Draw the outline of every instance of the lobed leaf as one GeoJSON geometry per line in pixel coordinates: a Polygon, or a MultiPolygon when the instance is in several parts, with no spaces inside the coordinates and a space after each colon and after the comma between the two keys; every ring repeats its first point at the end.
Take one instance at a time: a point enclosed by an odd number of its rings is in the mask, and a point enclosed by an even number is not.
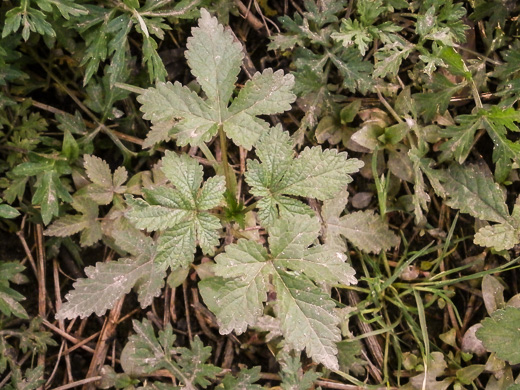
{"type": "Polygon", "coordinates": [[[304,349],[317,362],[325,364],[329,368],[337,367],[335,340],[339,342],[339,320],[333,311],[334,303],[331,298],[314,284],[313,280],[317,282],[352,284],[356,282],[353,269],[345,262],[346,256],[333,248],[317,245],[311,246],[316,240],[320,231],[320,224],[317,219],[309,216],[297,216],[289,220],[277,219],[269,231],[270,255],[263,246],[253,240],[239,239],[236,244],[228,245],[223,253],[216,256],[213,270],[217,276],[203,279],[199,285],[202,297],[210,309],[215,313],[222,334],[226,334],[234,330],[240,333],[244,332],[248,326],[257,326],[264,313],[264,304],[268,299],[268,291],[276,292],[275,312],[288,346],[299,351],[304,349]]]}
{"type": "Polygon", "coordinates": [[[478,339],[482,341],[486,349],[497,354],[499,358],[507,361],[511,364],[516,364],[520,363],[520,331],[518,325],[520,321],[520,309],[513,307],[507,307],[504,309],[497,310],[492,313],[490,318],[487,318],[482,321],[482,327],[477,330],[476,334],[478,339]]]}
{"type": "Polygon", "coordinates": [[[219,332],[222,334],[228,334],[234,331],[238,334],[244,333],[248,327],[255,325],[258,318],[263,314],[264,310],[263,302],[267,301],[267,283],[265,275],[255,275],[248,278],[244,281],[240,280],[227,281],[223,278],[219,277],[206,278],[199,283],[199,291],[207,306],[216,316],[219,324],[219,332]]]}
{"type": "Polygon", "coordinates": [[[124,167],[118,167],[112,175],[112,173],[108,164],[100,158],[92,155],[84,155],[84,166],[87,175],[93,184],[87,187],[87,193],[90,198],[100,205],[107,205],[112,201],[114,193],[122,193],[127,189],[123,185],[128,177],[128,173],[124,167]]]}
{"type": "Polygon", "coordinates": [[[372,211],[359,211],[339,217],[338,215],[328,217],[324,222],[326,230],[326,240],[332,244],[338,241],[340,235],[355,245],[359,249],[368,253],[379,253],[383,250],[387,250],[399,244],[400,240],[396,234],[389,230],[388,225],[377,215],[372,211]]]}
{"type": "Polygon", "coordinates": [[[270,68],[256,74],[246,84],[229,106],[244,55],[240,43],[234,41],[233,35],[228,31],[206,10],[202,8],[198,27],[192,28],[192,37],[188,38],[186,57],[192,72],[207,97],[206,101],[179,83],[158,83],[155,88],[150,88],[138,97],[145,118],[153,122],[153,136],[145,143],[148,147],[156,140],[166,139],[170,134],[175,136],[179,145],[199,145],[210,140],[217,132],[219,128],[238,145],[250,150],[262,133],[269,129],[269,124],[256,116],[280,113],[290,108],[296,97],[291,91],[295,78],[291,75],[284,75],[282,71],[273,72],[270,68]]]}
{"type": "Polygon", "coordinates": [[[301,257],[293,257],[285,256],[276,258],[276,264],[291,270],[304,273],[309,278],[318,283],[338,284],[349,285],[356,284],[355,271],[346,261],[346,256],[336,248],[325,246],[315,246],[315,247],[305,250],[301,257]]]}
{"type": "Polygon", "coordinates": [[[493,248],[497,251],[508,250],[513,248],[519,241],[519,234],[518,229],[516,229],[509,223],[499,223],[501,224],[491,225],[480,228],[474,237],[474,243],[481,246],[493,248]]]}
{"type": "Polygon", "coordinates": [[[447,204],[451,207],[458,209],[479,219],[501,223],[507,222],[509,218],[509,213],[505,200],[505,192],[495,183],[487,165],[483,164],[471,164],[464,166],[453,164],[449,168],[442,176],[443,187],[446,192],[448,197],[447,204]]]}
{"type": "Polygon", "coordinates": [[[56,315],[56,319],[72,319],[78,316],[83,319],[93,313],[99,316],[103,315],[109,309],[122,297],[129,293],[134,286],[138,285],[139,300],[142,307],[149,305],[154,296],[159,296],[165,272],[163,268],[154,263],[155,254],[152,246],[143,248],[144,252],[137,258],[124,258],[113,262],[97,263],[95,267],[88,267],[84,270],[88,278],[80,279],[74,283],[74,289],[66,295],[67,301],[56,315]],[[150,282],[154,285],[145,285],[150,282]],[[155,280],[149,280],[152,276],[155,280]]]}
{"type": "Polygon", "coordinates": [[[229,31],[225,31],[223,26],[219,24],[217,18],[211,17],[207,9],[201,9],[201,17],[198,22],[198,27],[192,28],[192,37],[188,38],[186,57],[191,71],[201,86],[214,110],[219,113],[218,120],[221,120],[231,97],[244,55],[241,44],[233,40],[233,36],[229,31]]]}
{"type": "Polygon", "coordinates": [[[219,245],[221,224],[218,218],[205,210],[216,208],[222,201],[225,188],[225,179],[221,176],[209,177],[201,187],[203,180],[203,170],[201,165],[194,159],[186,155],[179,155],[168,150],[162,160],[162,171],[175,188],[170,188],[166,186],[143,190],[146,200],[136,199],[127,195],[127,202],[130,207],[124,215],[139,229],[162,230],[158,240],[157,257],[156,262],[165,264],[174,270],[180,267],[187,267],[193,260],[197,245],[199,245],[205,254],[213,254],[215,246],[219,245]]]}
{"type": "Polygon", "coordinates": [[[333,197],[347,184],[352,181],[350,174],[358,171],[364,164],[358,159],[347,159],[346,153],[339,153],[334,150],[323,150],[319,147],[307,148],[296,159],[292,159],[292,150],[289,136],[278,126],[267,131],[259,140],[257,146],[257,155],[261,161],[248,160],[247,164],[246,181],[252,188],[251,193],[257,196],[265,197],[258,202],[260,222],[268,227],[273,225],[278,213],[287,218],[293,215],[312,214],[312,209],[300,202],[282,195],[292,195],[308,197],[324,200],[333,197]]]}
{"type": "Polygon", "coordinates": [[[308,355],[315,361],[333,370],[339,369],[336,342],[341,340],[340,332],[338,326],[339,320],[333,311],[335,305],[331,298],[307,279],[301,276],[297,277],[286,272],[280,271],[274,275],[274,284],[277,294],[277,300],[275,308],[277,315],[281,320],[282,330],[286,343],[292,348],[299,351],[305,349],[308,355]]]}

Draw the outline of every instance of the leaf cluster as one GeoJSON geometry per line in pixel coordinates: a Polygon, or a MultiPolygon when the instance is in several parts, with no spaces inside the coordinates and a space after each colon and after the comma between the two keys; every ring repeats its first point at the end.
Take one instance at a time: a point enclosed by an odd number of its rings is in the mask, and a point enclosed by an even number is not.
{"type": "MultiPolygon", "coordinates": [[[[518,7],[507,1],[298,0],[286,4],[258,0],[246,14],[241,1],[116,1],[22,0],[2,3],[0,51],[0,189],[0,229],[11,233],[40,223],[44,226],[46,248],[37,240],[39,266],[45,257],[63,271],[62,262],[88,263],[83,278],[76,279],[56,315],[61,330],[63,320],[104,315],[133,291],[142,310],[152,306],[150,317],[161,329],[157,336],[149,320],[133,322],[134,331],[120,357],[124,374],[107,365],[102,373],[103,387],[136,388],[141,378],[166,372],[177,380],[174,385],[147,379],[140,388],[256,388],[271,380],[256,367],[225,374],[218,364],[224,345],[226,365],[234,352],[237,364],[271,356],[281,365],[277,379],[282,389],[307,388],[331,380],[349,381],[362,388],[368,381],[406,389],[453,388],[515,389],[514,366],[519,360],[515,340],[518,299],[513,285],[516,250],[520,241],[518,107],[519,83],[518,7]],[[174,325],[160,323],[156,303],[165,301],[165,319],[178,316],[184,304],[188,337],[181,336],[184,317],[174,325]],[[271,20],[281,29],[270,36],[269,55],[261,50],[271,20]],[[490,317],[465,309],[481,300],[490,317]],[[212,332],[218,327],[221,335],[235,334],[224,344],[212,332]],[[191,336],[198,323],[205,337],[191,336]],[[216,342],[214,356],[205,341],[216,342]],[[481,356],[491,351],[485,366],[481,356]],[[504,292],[514,296],[506,303],[504,292]]],[[[35,297],[22,295],[25,267],[8,258],[0,260],[0,372],[13,371],[8,388],[38,388],[49,368],[20,366],[18,352],[43,354],[56,343],[35,318],[35,297]]],[[[55,286],[65,286],[56,272],[55,286]]]]}

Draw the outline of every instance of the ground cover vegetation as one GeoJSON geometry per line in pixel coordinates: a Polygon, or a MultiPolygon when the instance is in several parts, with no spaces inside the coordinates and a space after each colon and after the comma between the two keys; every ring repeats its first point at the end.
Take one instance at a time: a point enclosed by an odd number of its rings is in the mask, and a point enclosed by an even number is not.
{"type": "Polygon", "coordinates": [[[520,390],[520,296],[518,276],[520,233],[520,145],[518,138],[520,83],[519,4],[506,0],[251,0],[106,0],[12,0],[0,5],[0,235],[0,387],[8,389],[246,389],[461,389],[520,390]]]}

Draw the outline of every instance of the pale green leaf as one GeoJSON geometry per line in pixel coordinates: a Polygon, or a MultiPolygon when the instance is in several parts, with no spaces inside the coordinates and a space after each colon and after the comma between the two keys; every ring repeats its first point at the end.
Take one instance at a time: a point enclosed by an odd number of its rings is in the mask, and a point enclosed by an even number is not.
{"type": "Polygon", "coordinates": [[[316,282],[323,282],[331,284],[342,284],[347,285],[356,284],[355,271],[346,261],[346,256],[336,248],[325,246],[315,246],[315,247],[305,250],[301,257],[288,257],[285,256],[276,258],[276,263],[292,270],[305,273],[308,277],[316,282]]]}
{"type": "Polygon", "coordinates": [[[339,321],[333,310],[335,302],[312,282],[355,284],[354,271],[346,262],[346,256],[334,248],[317,245],[313,246],[320,232],[320,224],[316,218],[299,215],[289,220],[277,219],[269,231],[270,254],[261,244],[251,240],[239,239],[236,244],[227,245],[225,251],[216,257],[213,269],[217,277],[203,279],[201,283],[201,293],[208,306],[216,315],[223,333],[228,333],[237,328],[241,333],[249,326],[258,326],[267,296],[267,292],[273,290],[276,295],[275,311],[277,319],[282,325],[282,332],[290,348],[298,350],[306,349],[307,353],[317,362],[322,363],[331,368],[337,367],[335,341],[339,341],[339,321]]]}
{"type": "Polygon", "coordinates": [[[26,299],[23,295],[5,285],[0,284],[0,311],[7,317],[11,316],[11,314],[19,318],[25,319],[29,319],[28,314],[24,308],[19,302],[26,299]]]}
{"type": "MultiPolygon", "coordinates": [[[[267,177],[259,182],[263,183],[268,187],[279,182],[283,177],[293,159],[295,153],[293,149],[293,143],[288,132],[284,132],[281,126],[276,126],[263,136],[256,146],[255,152],[261,162],[263,169],[267,177]]],[[[249,162],[258,164],[257,160],[249,162]]]]}
{"type": "Polygon", "coordinates": [[[507,307],[504,309],[497,310],[491,314],[491,318],[487,318],[482,321],[482,327],[477,330],[476,334],[478,339],[482,341],[486,349],[497,354],[499,358],[505,360],[513,365],[520,363],[520,329],[518,325],[520,322],[520,309],[512,307],[507,307]]]}
{"type": "Polygon", "coordinates": [[[218,130],[218,125],[203,118],[196,118],[186,119],[182,121],[176,126],[172,132],[176,139],[178,145],[183,146],[190,144],[196,146],[201,144],[201,143],[210,141],[213,136],[217,134],[218,130]]]}
{"type": "Polygon", "coordinates": [[[492,175],[488,167],[482,163],[480,164],[472,164],[464,166],[453,164],[441,177],[444,189],[449,197],[446,203],[453,208],[460,209],[462,213],[467,213],[479,219],[501,223],[507,223],[510,215],[505,202],[506,197],[505,193],[498,184],[494,182],[492,175]]]}
{"type": "Polygon", "coordinates": [[[162,171],[175,188],[170,188],[163,186],[143,191],[146,197],[146,201],[127,197],[127,202],[130,207],[125,216],[138,228],[152,230],[163,230],[159,238],[157,261],[162,263],[166,262],[172,269],[188,266],[193,260],[197,244],[205,254],[213,254],[214,247],[219,245],[221,224],[218,218],[205,211],[216,207],[222,202],[225,189],[225,181],[223,177],[219,176],[208,178],[202,187],[203,175],[202,166],[194,159],[186,155],[178,155],[173,152],[167,152],[162,160],[162,171]]]}
{"type": "Polygon", "coordinates": [[[357,159],[347,159],[347,155],[345,152],[339,153],[335,150],[331,149],[321,150],[320,146],[311,148],[306,148],[295,160],[285,178],[283,185],[283,191],[288,194],[315,198],[321,200],[329,199],[338,193],[344,186],[352,181],[350,174],[358,172],[360,168],[364,166],[363,162],[357,159]]]}
{"type": "Polygon", "coordinates": [[[112,181],[113,186],[117,189],[124,184],[128,178],[128,173],[124,167],[120,166],[115,170],[113,174],[112,181]]]}
{"type": "Polygon", "coordinates": [[[128,219],[121,217],[111,221],[111,224],[104,223],[103,227],[105,234],[113,239],[117,247],[126,252],[132,255],[137,256],[142,253],[143,249],[150,245],[150,237],[147,236],[142,232],[137,229],[130,223],[128,219]]]}
{"type": "Polygon", "coordinates": [[[110,188],[100,186],[96,184],[91,184],[86,188],[86,192],[89,197],[99,205],[106,205],[110,204],[113,198],[113,192],[110,188]]]}
{"type": "Polygon", "coordinates": [[[84,155],[84,165],[86,173],[89,178],[93,183],[105,188],[109,188],[112,184],[112,174],[109,165],[105,161],[98,157],[91,155],[84,155]]]}
{"type": "MultiPolygon", "coordinates": [[[[163,185],[150,189],[143,189],[143,193],[147,202],[153,205],[160,205],[176,211],[189,211],[195,209],[195,201],[192,194],[181,193],[181,192],[168,186],[163,185]]],[[[183,218],[185,214],[181,214],[183,218]]]]}
{"type": "Polygon", "coordinates": [[[485,226],[478,230],[474,237],[474,243],[481,246],[493,248],[497,251],[508,250],[513,248],[520,240],[519,232],[509,223],[500,223],[500,224],[485,226]]]}
{"type": "Polygon", "coordinates": [[[138,300],[142,308],[149,306],[152,304],[154,298],[160,296],[165,283],[164,282],[167,267],[154,261],[147,267],[144,267],[141,272],[141,276],[137,281],[134,288],[138,295],[138,300]]]}
{"type": "Polygon", "coordinates": [[[19,211],[13,207],[6,204],[0,204],[0,218],[4,218],[8,219],[15,218],[20,215],[19,211]]]}
{"type": "Polygon", "coordinates": [[[161,169],[170,181],[182,195],[189,199],[195,200],[198,191],[203,180],[203,170],[201,165],[194,159],[185,154],[180,155],[172,151],[167,151],[162,160],[163,165],[161,169]]]}
{"type": "MultiPolygon", "coordinates": [[[[285,196],[279,195],[272,198],[276,205],[279,214],[281,218],[288,219],[300,215],[315,216],[315,213],[310,206],[306,204],[299,200],[285,196]]],[[[268,224],[269,227],[271,224],[268,224]]]]}
{"type": "Polygon", "coordinates": [[[121,298],[130,292],[136,284],[140,284],[139,295],[141,306],[144,307],[150,303],[152,296],[157,295],[160,290],[146,286],[146,278],[152,275],[160,277],[159,273],[153,268],[158,267],[154,262],[155,255],[153,247],[143,248],[143,254],[137,258],[124,258],[117,261],[103,263],[99,262],[95,267],[88,267],[84,270],[88,278],[80,279],[74,283],[74,289],[66,295],[66,301],[55,317],[61,319],[71,319],[77,317],[84,318],[94,313],[100,317],[121,298]]]}
{"type": "Polygon", "coordinates": [[[387,250],[399,244],[399,237],[389,230],[388,225],[382,220],[380,216],[371,211],[358,211],[340,217],[335,216],[325,220],[327,243],[330,239],[332,242],[336,241],[338,236],[341,235],[351,242],[358,248],[368,253],[379,253],[383,250],[387,250]]]}
{"type": "Polygon", "coordinates": [[[158,83],[155,88],[150,88],[138,97],[145,119],[152,120],[154,133],[146,143],[149,147],[159,140],[166,139],[170,136],[176,137],[178,144],[182,146],[189,144],[196,145],[207,142],[217,134],[219,127],[238,145],[250,150],[262,133],[269,129],[269,124],[256,115],[271,115],[290,109],[296,97],[291,91],[294,81],[293,75],[284,75],[282,71],[273,72],[270,68],[256,74],[246,84],[229,107],[244,55],[240,42],[235,42],[232,33],[225,30],[221,24],[204,9],[202,9],[198,27],[192,29],[193,36],[188,39],[186,55],[188,64],[206,96],[206,101],[179,83],[158,83]]]}
{"type": "Polygon", "coordinates": [[[94,219],[89,219],[85,228],[80,235],[80,243],[82,247],[92,246],[93,245],[102,239],[102,230],[101,225],[98,221],[94,219]]]}
{"type": "Polygon", "coordinates": [[[270,230],[269,239],[268,238],[271,254],[276,258],[286,259],[289,258],[301,258],[308,247],[318,238],[321,227],[319,221],[315,218],[307,216],[303,216],[298,218],[293,218],[289,220],[285,219],[281,219],[277,220],[270,230]]]}
{"type": "Polygon", "coordinates": [[[215,17],[211,17],[207,10],[201,8],[201,17],[198,22],[198,27],[192,28],[192,37],[188,38],[186,57],[192,73],[196,78],[213,106],[219,112],[224,112],[231,97],[244,55],[241,44],[233,40],[233,35],[222,26],[215,17]]]}
{"type": "Polygon", "coordinates": [[[256,277],[266,265],[268,258],[267,250],[263,246],[256,242],[244,239],[239,239],[236,244],[230,244],[226,246],[226,250],[215,258],[216,264],[214,270],[216,275],[228,278],[232,278],[236,277],[248,281],[256,277]]]}
{"type": "Polygon", "coordinates": [[[220,235],[219,231],[222,227],[219,219],[215,216],[208,213],[200,212],[194,221],[194,224],[197,237],[197,242],[200,247],[205,254],[212,255],[214,254],[214,249],[219,243],[220,239],[220,235]]]}
{"type": "Polygon", "coordinates": [[[156,261],[160,263],[165,261],[171,268],[173,270],[179,267],[184,267],[189,265],[193,260],[194,253],[196,249],[196,239],[195,228],[193,222],[189,221],[176,224],[171,228],[164,231],[159,238],[158,245],[158,252],[156,261]]]}
{"type": "Polygon", "coordinates": [[[348,191],[345,189],[338,193],[335,197],[324,201],[322,206],[321,213],[322,218],[326,221],[331,218],[335,217],[339,217],[345,210],[348,203],[349,195],[348,191]]]}
{"type": "Polygon", "coordinates": [[[64,237],[72,235],[78,233],[84,229],[87,225],[87,221],[84,220],[81,215],[67,215],[62,217],[55,221],[45,230],[44,234],[49,236],[64,237]]]}
{"type": "Polygon", "coordinates": [[[164,122],[159,122],[156,124],[151,126],[150,130],[147,134],[145,139],[144,139],[142,147],[145,149],[150,148],[159,143],[163,141],[167,141],[170,139],[170,135],[175,125],[178,121],[174,119],[173,120],[164,122]]]}
{"type": "Polygon", "coordinates": [[[82,214],[74,215],[66,215],[53,222],[44,232],[44,234],[49,236],[66,237],[81,232],[81,237],[80,241],[82,246],[91,246],[102,238],[101,224],[98,220],[98,205],[88,198],[84,197],[76,197],[72,203],[73,208],[82,214]]]}
{"type": "Polygon", "coordinates": [[[240,92],[229,108],[230,115],[235,115],[239,113],[244,113],[252,116],[257,115],[271,115],[278,114],[291,109],[291,104],[297,97],[291,92],[294,85],[294,76],[290,74],[285,75],[281,69],[275,72],[270,68],[266,68],[262,73],[257,72],[251,80],[247,81],[244,87],[240,92]]]}
{"type": "Polygon", "coordinates": [[[240,112],[228,118],[223,124],[223,129],[228,137],[232,139],[234,143],[243,147],[250,151],[252,147],[261,135],[263,133],[268,130],[269,124],[263,120],[255,117],[244,112],[240,112]]]}
{"type": "Polygon", "coordinates": [[[199,291],[209,309],[217,316],[219,327],[220,334],[228,334],[234,331],[238,334],[245,332],[248,326],[254,325],[258,317],[262,316],[264,309],[263,302],[267,301],[267,285],[265,276],[260,274],[245,281],[238,280],[228,281],[219,277],[213,277],[205,279],[199,283],[199,291]]]}
{"type": "MultiPolygon", "coordinates": [[[[275,198],[267,196],[260,199],[257,203],[258,210],[257,215],[260,222],[265,226],[272,226],[279,217],[278,203],[275,198]]],[[[297,202],[299,201],[295,200],[297,202]]]]}
{"type": "Polygon", "coordinates": [[[112,201],[114,193],[122,193],[127,189],[123,185],[128,177],[128,173],[124,167],[118,167],[113,175],[108,164],[100,158],[92,155],[84,155],[84,165],[87,175],[92,182],[92,184],[87,187],[87,193],[90,198],[100,205],[107,205],[112,201]]]}
{"type": "Polygon", "coordinates": [[[247,164],[246,181],[252,187],[251,193],[257,196],[266,197],[259,202],[259,215],[261,223],[268,227],[272,225],[280,208],[280,214],[284,211],[286,216],[301,214],[309,214],[310,209],[299,202],[290,201],[281,195],[291,195],[311,197],[321,200],[331,198],[344,188],[352,179],[350,174],[357,172],[364,164],[358,159],[347,159],[346,153],[339,153],[335,150],[323,150],[319,147],[307,148],[295,159],[292,158],[292,150],[288,134],[282,131],[281,127],[274,127],[262,135],[257,145],[257,155],[261,161],[248,160],[247,164]]]}
{"type": "Polygon", "coordinates": [[[143,117],[151,121],[156,126],[162,126],[164,122],[171,123],[172,119],[179,120],[174,132],[177,134],[178,142],[181,146],[189,143],[195,145],[209,141],[213,135],[215,135],[217,130],[215,113],[211,109],[197,94],[191,91],[177,82],[173,84],[169,82],[167,83],[157,83],[155,88],[149,88],[141,95],[136,99],[142,104],[141,109],[144,113],[143,117]]]}
{"type": "Polygon", "coordinates": [[[214,208],[220,205],[223,199],[223,193],[224,193],[226,185],[224,176],[217,176],[209,178],[205,181],[200,192],[197,199],[197,206],[199,210],[209,210],[214,208]]]}
{"type": "Polygon", "coordinates": [[[282,331],[287,345],[298,351],[305,349],[307,354],[315,361],[330,369],[335,370],[339,369],[336,344],[341,338],[338,326],[339,320],[333,310],[335,305],[331,298],[307,279],[301,276],[297,277],[282,271],[278,271],[274,278],[274,284],[277,294],[277,301],[275,307],[275,311],[282,324],[282,331]]]}
{"type": "Polygon", "coordinates": [[[138,229],[158,230],[170,228],[174,226],[187,217],[190,213],[189,211],[182,209],[177,209],[166,207],[159,205],[151,205],[141,199],[135,199],[128,196],[126,199],[130,209],[124,214],[138,229]]]}
{"type": "Polygon", "coordinates": [[[280,259],[280,264],[284,265],[289,269],[305,273],[310,278],[316,282],[325,282],[331,284],[337,284],[350,285],[357,284],[357,280],[355,277],[355,271],[349,263],[348,265],[346,255],[337,248],[338,247],[324,246],[316,246],[307,250],[302,259],[280,259]]]}

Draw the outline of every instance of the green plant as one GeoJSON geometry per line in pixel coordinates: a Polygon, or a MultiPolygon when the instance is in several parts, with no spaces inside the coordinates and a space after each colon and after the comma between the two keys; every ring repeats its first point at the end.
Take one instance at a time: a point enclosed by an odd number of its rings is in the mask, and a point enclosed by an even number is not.
{"type": "Polygon", "coordinates": [[[518,31],[518,7],[514,2],[437,0],[335,0],[253,1],[250,8],[242,0],[97,1],[4,1],[0,8],[0,151],[1,155],[0,248],[0,386],[11,388],[88,384],[102,377],[97,386],[123,388],[330,388],[352,383],[359,388],[517,389],[515,344],[502,342],[516,336],[519,223],[518,210],[518,31]],[[93,354],[86,379],[72,383],[87,371],[88,354],[93,354]],[[26,280],[39,287],[32,295],[26,280]],[[71,290],[65,275],[76,278],[71,290]],[[69,290],[63,303],[60,289],[69,290]],[[106,319],[97,323],[92,313],[106,319]]]}
{"type": "MultiPolygon", "coordinates": [[[[160,292],[167,269],[176,272],[192,263],[197,246],[206,254],[212,255],[219,244],[224,190],[234,195],[235,176],[227,160],[227,136],[246,149],[253,147],[261,162],[249,161],[245,176],[253,195],[261,197],[257,204],[260,223],[270,231],[270,256],[258,242],[241,240],[224,248],[229,257],[217,256],[214,272],[220,276],[237,277],[229,284],[221,279],[205,279],[201,287],[202,295],[221,323],[221,333],[242,332],[262,315],[268,291],[276,291],[275,311],[288,346],[297,350],[306,349],[309,356],[331,368],[338,369],[335,342],[339,341],[338,319],[333,311],[334,302],[310,280],[349,284],[357,282],[344,255],[332,247],[310,246],[319,236],[320,224],[309,207],[287,195],[310,197],[325,200],[335,195],[352,180],[349,174],[356,172],[363,164],[335,151],[323,151],[319,148],[306,149],[293,161],[293,151],[289,136],[279,127],[269,128],[268,123],[255,117],[260,114],[276,114],[287,108],[294,98],[291,93],[292,77],[267,69],[247,82],[228,108],[242,57],[241,48],[207,11],[202,10],[202,16],[188,43],[187,59],[192,72],[208,97],[205,101],[180,84],[161,83],[143,92],[139,98],[146,119],[151,119],[155,127],[173,134],[179,145],[189,144],[201,147],[217,171],[224,172],[226,178],[218,175],[205,180],[202,166],[191,156],[167,152],[160,164],[165,180],[142,189],[144,200],[127,195],[124,217],[138,229],[160,232],[152,239],[137,231],[112,229],[109,234],[117,247],[135,256],[101,264],[86,270],[88,279],[78,281],[67,297],[68,301],[57,314],[58,318],[84,317],[94,312],[100,316],[133,287],[137,289],[142,307],[147,307],[160,292]],[[205,143],[218,133],[223,163],[216,163],[205,143]],[[259,263],[250,270],[245,265],[251,261],[259,263]],[[245,313],[243,320],[236,316],[241,312],[245,313]],[[230,296],[243,296],[243,301],[230,296]],[[237,271],[230,268],[234,263],[237,271]]],[[[101,204],[111,203],[114,193],[125,193],[126,170],[119,168],[112,176],[105,162],[94,157],[85,156],[86,172],[91,181],[82,196],[101,204]]],[[[93,217],[94,205],[91,211],[85,209],[82,216],[66,216],[53,223],[46,231],[47,235],[64,236],[83,230],[83,244],[93,243],[92,230],[101,231],[93,217]]],[[[80,196],[73,207],[82,212],[81,200],[80,196]]]]}

